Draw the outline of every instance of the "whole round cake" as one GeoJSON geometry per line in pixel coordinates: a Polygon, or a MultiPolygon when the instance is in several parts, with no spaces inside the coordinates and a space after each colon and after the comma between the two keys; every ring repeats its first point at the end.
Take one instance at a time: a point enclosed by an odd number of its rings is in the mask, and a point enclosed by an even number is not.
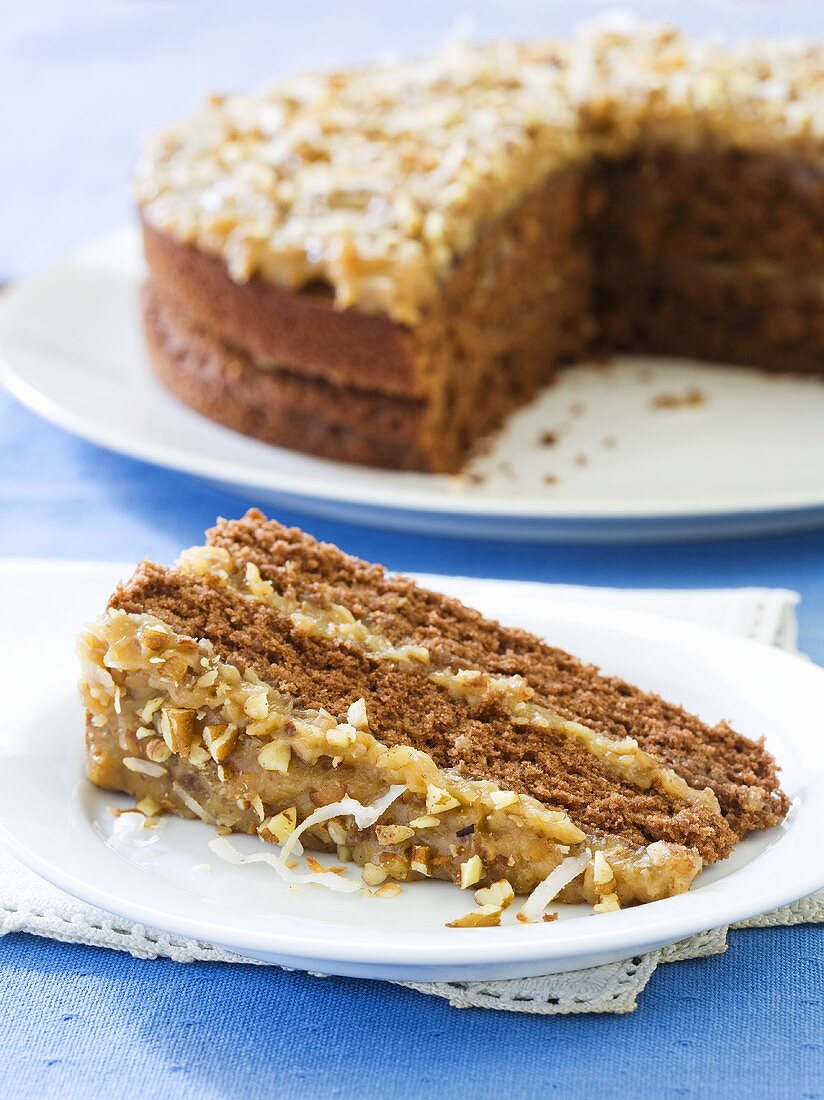
{"type": "Polygon", "coordinates": [[[777,370],[824,373],[824,48],[819,44],[777,40],[730,47],[687,39],[672,28],[641,24],[628,28],[593,27],[570,40],[449,46],[429,58],[285,79],[257,96],[213,97],[199,114],[150,139],[138,166],[136,185],[149,270],[144,300],[145,330],[153,367],[166,386],[200,413],[258,439],[332,458],[392,468],[440,472],[458,471],[476,443],[552,379],[558,365],[588,356],[623,351],[687,356],[777,370]]]}

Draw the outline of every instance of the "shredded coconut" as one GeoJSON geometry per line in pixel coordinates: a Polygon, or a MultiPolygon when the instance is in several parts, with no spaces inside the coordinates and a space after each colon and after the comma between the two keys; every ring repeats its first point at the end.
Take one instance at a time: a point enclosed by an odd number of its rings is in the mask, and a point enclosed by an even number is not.
{"type": "Polygon", "coordinates": [[[518,914],[519,919],[525,922],[535,922],[540,921],[546,908],[564,888],[584,871],[591,856],[588,849],[579,855],[565,858],[553,870],[530,894],[518,914]]]}
{"type": "Polygon", "coordinates": [[[233,865],[241,866],[257,863],[263,863],[271,867],[281,878],[292,886],[311,884],[323,886],[335,892],[355,893],[363,888],[362,882],[356,882],[341,874],[331,874],[325,869],[321,871],[295,872],[288,863],[291,853],[302,851],[298,837],[307,829],[336,817],[349,815],[353,816],[359,829],[364,829],[374,824],[406,788],[404,784],[391,786],[385,794],[369,806],[349,797],[320,808],[312,813],[289,836],[278,854],[267,852],[257,852],[247,856],[242,855],[226,838],[218,837],[209,842],[209,847],[217,857],[233,865]]]}

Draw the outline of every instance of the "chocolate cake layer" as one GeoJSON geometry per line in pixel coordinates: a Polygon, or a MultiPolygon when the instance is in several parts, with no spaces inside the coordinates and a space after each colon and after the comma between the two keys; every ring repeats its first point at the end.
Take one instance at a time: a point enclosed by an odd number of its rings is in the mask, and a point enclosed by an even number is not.
{"type": "Polygon", "coordinates": [[[780,276],[824,271],[824,168],[786,155],[744,150],[708,144],[696,149],[675,144],[642,143],[630,154],[613,159],[599,158],[593,162],[589,187],[587,236],[591,241],[597,263],[609,258],[629,260],[643,267],[665,261],[726,261],[734,265],[763,264],[781,265],[780,276]]]}
{"type": "Polygon", "coordinates": [[[167,388],[192,408],[227,427],[266,442],[326,457],[388,468],[419,469],[428,463],[429,450],[424,446],[425,414],[421,401],[336,386],[287,371],[257,367],[243,352],[188,324],[146,292],[143,304],[144,330],[153,370],[167,388]]]}
{"type": "Polygon", "coordinates": [[[466,385],[490,362],[516,371],[522,366],[533,369],[537,357],[546,379],[553,364],[584,354],[589,333],[585,317],[591,276],[580,238],[582,169],[568,168],[551,178],[487,230],[470,252],[458,261],[419,323],[410,328],[390,322],[385,316],[335,309],[330,294],[317,284],[300,294],[288,293],[256,277],[243,284],[233,281],[222,261],[162,234],[144,221],[143,234],[153,296],[222,341],[244,350],[252,359],[341,386],[409,397],[428,396],[456,371],[464,373],[466,385]]]}
{"type": "Polygon", "coordinates": [[[595,306],[602,344],[607,350],[679,355],[778,370],[824,372],[824,172],[820,167],[784,156],[713,147],[696,149],[651,145],[639,148],[629,157],[598,163],[594,168],[588,228],[596,277],[595,306]]]}
{"type": "MultiPolygon", "coordinates": [[[[724,722],[712,728],[680,707],[614,678],[525,632],[500,625],[455,601],[416,586],[408,579],[387,574],[380,566],[360,561],[295,529],[285,528],[253,510],[242,520],[221,523],[208,533],[209,543],[227,550],[239,563],[253,562],[278,591],[321,603],[336,602],[377,627],[396,643],[410,642],[428,647],[434,661],[452,668],[480,668],[496,675],[525,677],[536,693],[536,700],[550,705],[563,716],[614,737],[633,736],[644,749],[662,758],[693,787],[711,786],[728,823],[738,836],[776,824],[787,813],[788,801],[779,786],[775,761],[762,745],[735,732],[724,722]]],[[[455,765],[471,774],[484,752],[469,740],[455,765]]]]}
{"type": "Polygon", "coordinates": [[[616,351],[681,356],[771,370],[811,374],[824,373],[824,278],[813,278],[760,269],[741,264],[679,262],[673,259],[642,267],[631,259],[615,259],[600,267],[601,283],[598,295],[602,340],[616,351]]]}
{"type": "Polygon", "coordinates": [[[538,799],[551,809],[567,812],[578,827],[589,832],[618,835],[637,846],[662,841],[694,848],[708,864],[728,854],[736,837],[721,816],[703,803],[676,798],[654,785],[645,790],[605,769],[603,763],[573,740],[527,724],[514,727],[505,706],[491,699],[478,709],[432,682],[427,667],[385,660],[354,645],[308,634],[283,613],[204,578],[144,563],[129,583],[115,592],[109,607],[132,614],[150,614],[185,637],[209,639],[219,657],[244,671],[249,669],[302,706],[321,707],[333,715],[344,714],[355,699],[364,699],[372,733],[385,745],[409,745],[430,755],[440,768],[455,768],[470,779],[498,779],[511,789],[538,799]]]}

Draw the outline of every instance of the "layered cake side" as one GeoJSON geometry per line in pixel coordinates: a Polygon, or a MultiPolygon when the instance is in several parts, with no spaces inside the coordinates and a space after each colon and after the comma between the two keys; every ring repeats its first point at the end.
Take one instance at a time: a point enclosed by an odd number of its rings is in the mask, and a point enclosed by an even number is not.
{"type": "Polygon", "coordinates": [[[368,884],[431,877],[484,888],[504,881],[514,893],[532,891],[563,865],[562,898],[612,907],[649,901],[685,891],[702,867],[725,857],[747,832],[778,823],[788,808],[770,754],[725,725],[710,727],[672,704],[618,681],[525,633],[507,629],[458,604],[253,513],[210,531],[208,545],[185,552],[174,570],[143,562],[130,581],[115,592],[105,615],[80,637],[89,776],[101,786],[150,800],[150,806],[283,844],[297,829],[303,844],[358,863],[368,884]],[[381,805],[380,822],[364,823],[368,806],[381,805]]]}

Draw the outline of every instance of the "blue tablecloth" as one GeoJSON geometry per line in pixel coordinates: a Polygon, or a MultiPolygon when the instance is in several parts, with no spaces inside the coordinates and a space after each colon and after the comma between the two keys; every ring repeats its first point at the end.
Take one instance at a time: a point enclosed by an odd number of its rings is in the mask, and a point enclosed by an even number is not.
{"type": "MultiPolygon", "coordinates": [[[[516,1098],[551,1095],[569,1100],[599,1096],[790,1098],[824,1096],[824,959],[820,927],[736,933],[726,956],[659,968],[633,1016],[540,1018],[451,1008],[444,1002],[388,985],[234,966],[137,961],[123,955],[18,936],[0,942],[0,1096],[28,1100],[54,1094],[69,1098],[196,1097],[427,1097],[516,1098]]],[[[195,542],[217,514],[238,515],[255,500],[102,451],[49,426],[0,394],[0,554],[129,560],[145,555],[169,561],[181,547],[195,542]]],[[[824,532],[740,542],[586,548],[486,543],[388,533],[281,512],[278,517],[396,568],[624,586],[776,585],[800,590],[801,646],[824,664],[824,532]]]]}

